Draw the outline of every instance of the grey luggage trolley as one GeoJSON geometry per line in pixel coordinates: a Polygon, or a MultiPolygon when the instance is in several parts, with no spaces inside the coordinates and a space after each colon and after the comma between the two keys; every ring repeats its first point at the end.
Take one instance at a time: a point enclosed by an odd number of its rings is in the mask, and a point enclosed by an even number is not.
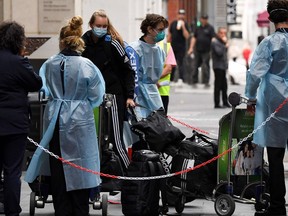
{"type": "MultiPolygon", "coordinates": [[[[43,115],[47,100],[45,97],[45,92],[41,89],[38,94],[38,98],[36,100],[36,93],[30,94],[30,103],[31,121],[29,137],[35,141],[39,143],[41,139],[43,131],[43,115]]],[[[30,194],[30,198],[29,213],[32,216],[35,214],[35,208],[44,208],[46,203],[52,203],[52,199],[48,199],[49,195],[51,195],[50,186],[50,178],[46,176],[38,176],[34,182],[28,184],[32,191],[30,194]]],[[[33,154],[37,147],[32,143],[28,142],[27,144],[25,156],[24,163],[25,168],[28,167],[33,154]]]]}
{"type": "MultiPolygon", "coordinates": [[[[109,94],[105,94],[103,102],[99,108],[94,109],[95,122],[98,133],[98,140],[100,160],[101,165],[100,167],[101,173],[116,175],[124,175],[121,164],[119,156],[117,156],[113,150],[113,145],[110,139],[110,135],[112,120],[112,113],[111,106],[112,108],[113,95],[109,94]]],[[[102,209],[102,215],[105,216],[108,214],[108,194],[104,193],[100,194],[100,192],[109,192],[110,194],[121,189],[121,180],[111,179],[106,178],[102,176],[102,182],[98,188],[97,192],[92,196],[92,201],[93,209],[98,210],[102,209]]]]}
{"type": "MultiPolygon", "coordinates": [[[[224,215],[229,216],[233,214],[235,209],[235,201],[250,204],[254,204],[257,211],[268,208],[270,197],[267,190],[264,177],[268,175],[264,168],[263,151],[264,149],[252,143],[252,136],[241,144],[218,159],[217,170],[217,181],[218,183],[213,193],[213,197],[215,201],[214,206],[215,210],[218,215],[224,215]]],[[[234,145],[238,143],[254,130],[254,115],[249,114],[245,108],[235,108],[242,103],[246,103],[249,101],[237,93],[234,92],[229,95],[229,101],[232,106],[232,111],[222,117],[219,123],[219,131],[218,154],[222,153],[229,149],[234,145]]]]}

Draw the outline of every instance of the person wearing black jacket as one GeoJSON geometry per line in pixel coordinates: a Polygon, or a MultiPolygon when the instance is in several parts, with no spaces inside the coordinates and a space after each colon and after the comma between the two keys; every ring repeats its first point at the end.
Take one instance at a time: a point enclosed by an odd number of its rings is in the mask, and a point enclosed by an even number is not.
{"type": "Polygon", "coordinates": [[[135,106],[133,99],[134,97],[135,77],[135,73],[130,64],[129,59],[124,50],[124,42],[119,34],[112,25],[107,15],[103,9],[98,11],[94,12],[90,19],[89,24],[92,30],[88,30],[82,37],[85,43],[86,47],[82,55],[83,56],[91,60],[100,70],[105,81],[106,93],[113,94],[112,111],[112,127],[109,136],[111,141],[113,141],[113,149],[120,157],[124,171],[130,163],[126,148],[123,142],[123,124],[125,117],[126,107],[135,106]]]}
{"type": "Polygon", "coordinates": [[[27,58],[22,56],[24,52],[25,35],[24,28],[14,21],[9,21],[0,23],[0,110],[0,167],[3,167],[4,175],[4,211],[6,216],[18,216],[22,210],[20,206],[21,182],[22,164],[26,145],[26,141],[29,129],[29,115],[28,92],[34,92],[39,90],[42,86],[42,79],[34,71],[27,58]]]}
{"type": "Polygon", "coordinates": [[[230,106],[227,99],[227,87],[226,70],[228,69],[227,48],[228,50],[227,35],[226,37],[227,32],[226,28],[222,27],[219,27],[216,37],[212,39],[211,48],[212,59],[214,74],[215,74],[214,89],[214,102],[215,108],[221,108],[220,103],[220,93],[222,93],[222,98],[223,106],[226,107],[230,107],[230,106]]]}

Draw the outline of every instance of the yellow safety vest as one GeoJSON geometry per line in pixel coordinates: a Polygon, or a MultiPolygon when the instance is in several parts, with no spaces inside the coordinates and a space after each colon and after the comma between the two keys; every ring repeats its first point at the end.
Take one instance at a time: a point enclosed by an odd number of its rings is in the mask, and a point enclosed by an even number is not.
{"type": "MultiPolygon", "coordinates": [[[[159,80],[158,83],[162,83],[165,85],[160,86],[158,89],[159,92],[161,96],[169,96],[170,94],[170,82],[171,74],[169,74],[159,80]]],[[[164,51],[166,55],[166,57],[167,57],[169,50],[171,46],[171,44],[169,43],[165,43],[162,41],[161,40],[158,44],[164,51]]],[[[165,68],[165,65],[164,66],[165,68]]]]}

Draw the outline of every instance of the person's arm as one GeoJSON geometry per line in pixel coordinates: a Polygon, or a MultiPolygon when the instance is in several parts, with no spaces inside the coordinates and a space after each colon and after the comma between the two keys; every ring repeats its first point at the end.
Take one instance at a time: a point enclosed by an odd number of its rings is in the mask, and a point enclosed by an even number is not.
{"type": "Polygon", "coordinates": [[[272,62],[271,50],[271,47],[268,47],[267,41],[264,42],[257,47],[253,56],[252,62],[250,67],[247,72],[246,77],[245,95],[248,99],[247,108],[247,112],[251,114],[252,115],[254,115],[255,111],[255,107],[257,99],[256,100],[257,90],[258,88],[262,78],[269,70],[270,66],[272,62]]]}
{"type": "Polygon", "coordinates": [[[112,40],[112,53],[116,54],[115,55],[116,61],[120,68],[123,76],[123,79],[126,99],[127,99],[126,102],[127,107],[129,106],[134,107],[135,105],[134,101],[133,100],[134,96],[135,80],[135,71],[132,69],[129,58],[128,57],[125,52],[124,48],[122,47],[118,41],[114,40],[112,40]]]}
{"type": "Polygon", "coordinates": [[[224,56],[223,55],[226,51],[227,48],[218,42],[217,43],[217,39],[215,38],[213,38],[212,41],[211,45],[211,49],[213,53],[220,57],[220,56],[224,56]]]}
{"type": "Polygon", "coordinates": [[[190,45],[188,50],[187,53],[189,55],[193,53],[194,48],[196,41],[197,40],[195,36],[193,36],[190,41],[190,45]]]}
{"type": "Polygon", "coordinates": [[[166,64],[163,69],[162,74],[160,78],[162,78],[169,74],[171,74],[172,70],[172,65],[168,64],[166,64]]]}
{"type": "Polygon", "coordinates": [[[188,40],[190,35],[188,30],[186,26],[186,23],[183,21],[181,26],[182,30],[183,37],[187,40],[188,40]]]}

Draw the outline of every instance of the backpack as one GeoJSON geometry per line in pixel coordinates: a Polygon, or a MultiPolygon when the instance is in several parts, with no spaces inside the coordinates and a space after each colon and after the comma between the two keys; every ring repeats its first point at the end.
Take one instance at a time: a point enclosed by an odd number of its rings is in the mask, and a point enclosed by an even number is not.
{"type": "MultiPolygon", "coordinates": [[[[122,213],[126,216],[157,216],[162,213],[167,213],[168,209],[165,198],[166,198],[164,188],[166,184],[166,180],[162,179],[154,179],[152,180],[124,180],[122,186],[121,198],[122,208],[122,213]],[[162,204],[163,206],[162,210],[159,206],[159,193],[161,189],[162,204]]],[[[162,166],[159,158],[159,154],[153,152],[149,150],[141,150],[133,152],[132,160],[128,168],[127,173],[127,177],[145,177],[162,175],[165,173],[162,166]]]]}

